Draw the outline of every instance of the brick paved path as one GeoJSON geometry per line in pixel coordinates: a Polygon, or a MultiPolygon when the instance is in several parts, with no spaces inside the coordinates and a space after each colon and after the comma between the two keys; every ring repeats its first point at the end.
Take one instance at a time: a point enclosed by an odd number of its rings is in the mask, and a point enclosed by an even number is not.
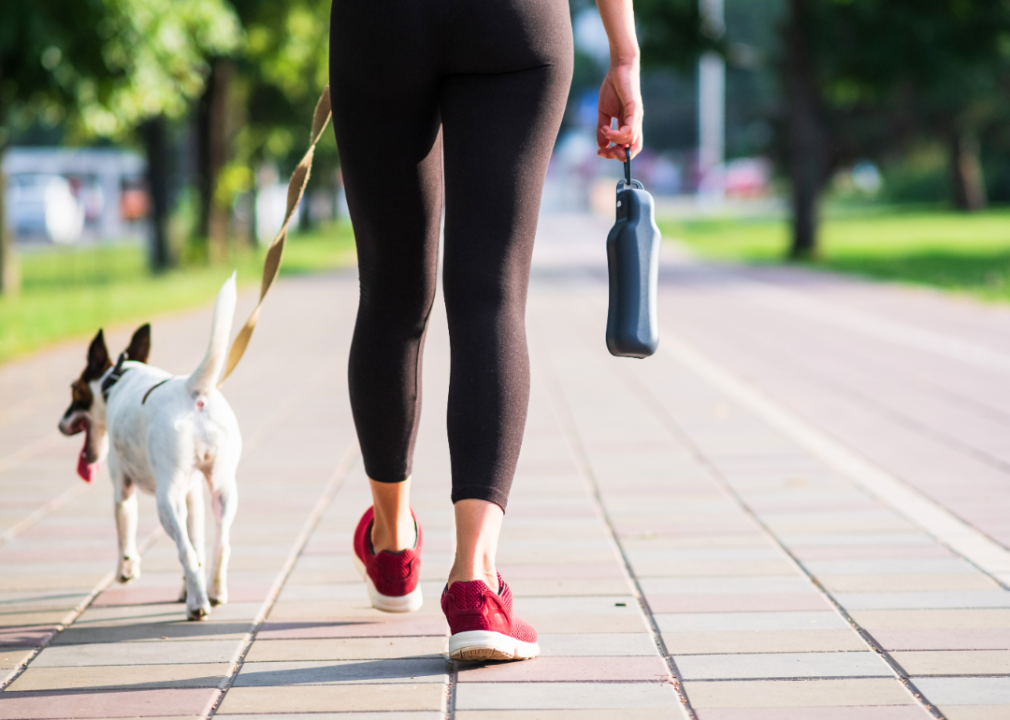
{"type": "MultiPolygon", "coordinates": [[[[369,501],[347,406],[344,369],[356,295],[354,273],[282,282],[266,306],[252,350],[224,389],[241,421],[246,442],[232,560],[231,601],[203,623],[186,623],[176,597],[182,578],[174,548],[158,528],[151,498],[142,498],[143,577],[129,587],[111,584],[116,552],[108,478],[88,487],[73,475],[79,443],[54,434],[69,382],[83,364],[83,341],[0,368],[0,718],[272,718],[457,718],[467,720],[642,718],[874,720],[939,717],[966,720],[1010,718],[1010,597],[1005,584],[1010,577],[1010,441],[1010,313],[945,298],[792,271],[742,271],[671,260],[664,267],[662,352],[645,362],[612,359],[604,351],[605,270],[600,263],[606,226],[581,218],[546,217],[538,245],[529,312],[534,384],[526,439],[502,540],[500,567],[515,591],[519,612],[540,630],[543,656],[537,661],[476,667],[445,662],[445,625],[437,604],[453,550],[447,450],[443,430],[448,371],[444,312],[436,304],[425,364],[425,413],[417,449],[414,506],[425,525],[424,608],[408,617],[371,611],[350,559],[350,532],[369,501]]],[[[210,311],[156,320],[152,362],[179,373],[192,370],[204,350],[210,311]]],[[[111,347],[124,345],[131,327],[111,334],[111,347]]]]}

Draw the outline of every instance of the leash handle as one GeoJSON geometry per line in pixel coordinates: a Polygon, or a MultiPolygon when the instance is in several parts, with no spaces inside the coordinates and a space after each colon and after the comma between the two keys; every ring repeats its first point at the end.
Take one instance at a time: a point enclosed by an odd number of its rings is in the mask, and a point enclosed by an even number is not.
{"type": "Polygon", "coordinates": [[[303,196],[310,175],[315,147],[330,120],[331,114],[330,89],[327,85],[318,101],[314,113],[309,148],[292,174],[288,186],[286,214],[281,228],[269,247],[265,259],[260,291],[260,297],[254,310],[235,338],[230,349],[226,366],[218,385],[219,387],[231,373],[244,355],[250,341],[257,322],[261,306],[273,282],[279,273],[290,222],[297,207],[303,196]]]}

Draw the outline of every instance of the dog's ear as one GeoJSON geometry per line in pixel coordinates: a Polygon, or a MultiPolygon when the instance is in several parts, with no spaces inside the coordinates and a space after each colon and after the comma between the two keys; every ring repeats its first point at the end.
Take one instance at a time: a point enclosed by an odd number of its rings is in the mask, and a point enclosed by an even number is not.
{"type": "Polygon", "coordinates": [[[132,361],[146,363],[150,352],[151,341],[150,338],[150,324],[145,324],[137,329],[133,335],[129,346],[126,351],[127,358],[132,361]]]}
{"type": "Polygon", "coordinates": [[[87,380],[92,380],[100,378],[108,368],[112,365],[104,337],[103,330],[99,330],[97,334],[90,344],[88,355],[88,364],[83,377],[87,380]]]}

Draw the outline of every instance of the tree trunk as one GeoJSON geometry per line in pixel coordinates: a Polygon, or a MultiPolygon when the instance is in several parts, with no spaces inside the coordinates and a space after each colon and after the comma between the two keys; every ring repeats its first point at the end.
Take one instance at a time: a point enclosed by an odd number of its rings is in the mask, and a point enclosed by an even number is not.
{"type": "Polygon", "coordinates": [[[209,257],[212,261],[224,259],[227,255],[230,230],[230,208],[222,204],[217,196],[219,175],[229,161],[230,145],[228,122],[228,101],[235,66],[229,61],[218,58],[212,62],[212,68],[205,91],[198,106],[198,161],[200,205],[200,217],[199,232],[207,240],[209,257]]]}
{"type": "Polygon", "coordinates": [[[822,116],[806,28],[807,0],[790,0],[790,16],[785,30],[786,50],[784,73],[784,84],[786,91],[786,115],[788,167],[792,188],[792,238],[789,255],[793,259],[804,259],[816,256],[820,198],[827,174],[827,133],[822,116]]]}
{"type": "MultiPolygon", "coordinates": [[[[0,171],[0,295],[9,296],[16,295],[20,289],[20,276],[18,270],[17,258],[14,252],[13,240],[7,226],[6,209],[6,177],[0,171]]],[[[2,161],[2,150],[0,150],[0,161],[2,161]]]]}
{"type": "Polygon", "coordinates": [[[977,211],[985,208],[987,203],[984,181],[981,165],[978,139],[974,136],[954,129],[950,136],[950,171],[955,204],[957,208],[970,212],[977,211]]]}
{"type": "Polygon", "coordinates": [[[146,121],[140,128],[146,153],[148,168],[147,173],[148,185],[152,201],[152,241],[150,247],[150,266],[154,272],[161,272],[171,267],[172,261],[169,244],[168,229],[169,204],[168,191],[168,150],[167,123],[164,116],[157,116],[146,121]]]}

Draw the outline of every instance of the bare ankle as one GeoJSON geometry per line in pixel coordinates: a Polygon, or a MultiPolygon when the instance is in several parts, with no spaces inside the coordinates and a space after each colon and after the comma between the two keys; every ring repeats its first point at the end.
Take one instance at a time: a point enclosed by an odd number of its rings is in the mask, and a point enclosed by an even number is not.
{"type": "Polygon", "coordinates": [[[477,569],[476,568],[458,569],[455,565],[450,572],[448,580],[449,587],[456,582],[468,582],[476,580],[482,581],[496,593],[499,589],[497,572],[494,567],[477,569]]]}
{"type": "Polygon", "coordinates": [[[412,517],[408,515],[406,519],[400,518],[394,523],[386,525],[381,524],[378,515],[373,522],[371,537],[373,548],[376,553],[384,551],[397,552],[415,547],[417,538],[416,526],[412,517]]]}
{"type": "Polygon", "coordinates": [[[409,477],[400,483],[380,483],[370,479],[370,485],[373,498],[374,517],[371,536],[372,544],[375,552],[389,551],[398,552],[416,546],[417,532],[409,504],[409,497],[411,481],[409,477]]]}

